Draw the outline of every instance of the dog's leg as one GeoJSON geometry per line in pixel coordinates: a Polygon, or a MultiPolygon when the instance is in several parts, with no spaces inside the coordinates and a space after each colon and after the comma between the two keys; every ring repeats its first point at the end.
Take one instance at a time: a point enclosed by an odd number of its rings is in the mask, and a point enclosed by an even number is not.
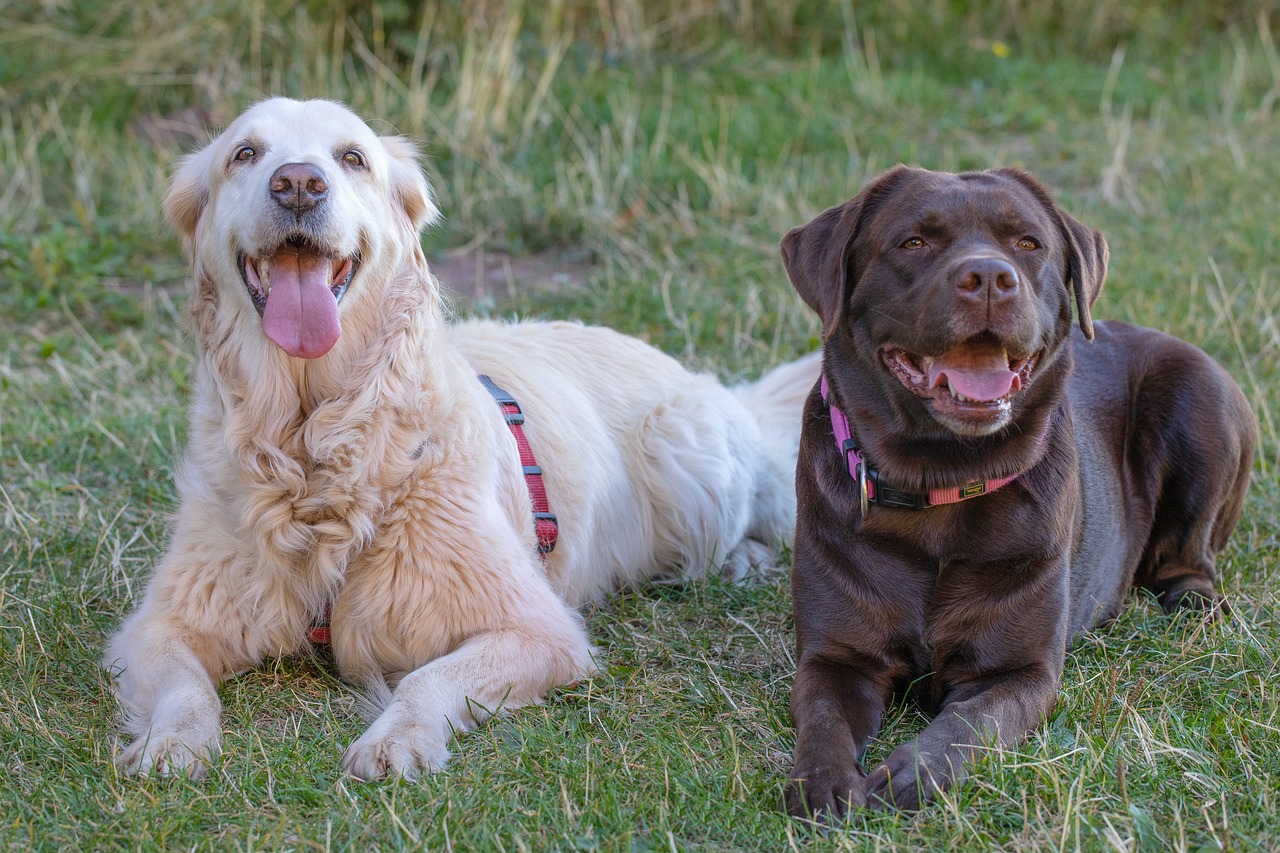
{"type": "Polygon", "coordinates": [[[384,710],[365,733],[347,750],[343,766],[354,776],[364,779],[398,776],[409,778],[441,768],[449,757],[448,743],[453,732],[468,729],[502,708],[510,708],[538,702],[552,686],[570,683],[594,672],[590,648],[578,616],[561,604],[552,618],[545,619],[542,624],[495,630],[473,636],[457,649],[409,673],[400,682],[384,710]]]}
{"type": "MultiPolygon", "coordinates": [[[[909,573],[889,570],[863,573],[856,568],[864,565],[885,569],[884,556],[848,547],[841,525],[811,525],[807,516],[797,533],[792,584],[798,651],[797,671],[791,697],[791,712],[797,735],[793,766],[785,792],[785,808],[794,816],[824,822],[839,818],[866,805],[866,772],[860,760],[877,732],[892,695],[918,668],[913,649],[923,644],[904,635],[914,623],[909,617],[915,597],[912,582],[880,584],[879,577],[910,577],[909,573]],[[825,580],[842,569],[859,582],[831,585],[825,580]],[[832,615],[823,619],[802,618],[819,612],[832,615]],[[909,627],[892,636],[888,629],[901,625],[909,627]]],[[[799,468],[797,482],[807,483],[808,468],[799,468]]]]}
{"type": "Polygon", "coordinates": [[[869,676],[865,670],[826,660],[809,658],[802,661],[797,670],[791,701],[792,714],[797,730],[794,767],[789,777],[785,793],[785,807],[794,816],[823,821],[840,817],[865,805],[865,772],[859,759],[870,739],[879,728],[890,693],[889,684],[869,676]]]}
{"type": "Polygon", "coordinates": [[[1056,699],[1066,654],[1068,579],[1064,556],[1049,562],[993,567],[950,565],[941,570],[932,600],[947,604],[934,610],[926,641],[932,653],[932,702],[940,708],[935,718],[915,739],[896,748],[866,779],[867,807],[912,810],[966,778],[969,763],[984,749],[1013,747],[1046,718],[1056,699]],[[984,609],[981,605],[998,581],[1006,598],[1001,607],[984,609]]]}
{"type": "Polygon", "coordinates": [[[1188,549],[1194,553],[1175,553],[1171,555],[1157,551],[1157,555],[1144,570],[1142,585],[1155,592],[1164,613],[1174,613],[1180,609],[1202,611],[1211,619],[1230,610],[1227,600],[1216,588],[1216,564],[1211,554],[1205,557],[1202,549],[1188,549]]]}
{"type": "Polygon", "coordinates": [[[1217,554],[1224,548],[1241,515],[1254,458],[1258,424],[1243,393],[1225,370],[1192,345],[1146,331],[1142,348],[1152,372],[1137,383],[1129,427],[1126,487],[1138,500],[1149,501],[1151,527],[1133,582],[1156,593],[1165,613],[1183,609],[1206,611],[1211,617],[1228,610],[1226,599],[1218,590],[1217,554]]]}
{"type": "Polygon", "coordinates": [[[215,682],[189,643],[190,632],[177,623],[141,610],[132,616],[114,637],[104,656],[104,663],[113,674],[116,690],[124,712],[123,729],[137,738],[117,756],[116,763],[130,775],[169,775],[184,772],[194,777],[202,775],[212,757],[218,755],[220,743],[219,717],[221,708],[215,682]]]}
{"type": "Polygon", "coordinates": [[[262,566],[240,558],[226,547],[236,539],[212,520],[216,515],[195,504],[196,512],[185,511],[174,538],[185,545],[170,551],[159,564],[136,611],[127,618],[110,641],[101,661],[111,674],[123,710],[122,729],[137,738],[117,756],[117,763],[127,772],[135,775],[186,773],[198,777],[219,750],[221,705],[215,688],[223,678],[256,665],[267,653],[288,654],[304,643],[306,612],[285,587],[254,588],[262,566]]]}
{"type": "MultiPolygon", "coordinates": [[[[1178,466],[1177,481],[1165,484],[1154,511],[1154,523],[1135,576],[1135,583],[1156,593],[1163,612],[1172,613],[1181,609],[1204,612],[1211,619],[1230,612],[1228,601],[1218,590],[1219,574],[1215,557],[1225,546],[1240,517],[1252,465],[1253,444],[1249,436],[1231,436],[1231,441],[1223,440],[1223,445],[1235,443],[1234,454],[1224,454],[1231,464],[1192,466],[1178,466]]],[[[1244,430],[1239,424],[1232,424],[1224,429],[1244,430]]]]}
{"type": "Polygon", "coordinates": [[[1010,747],[1020,742],[1031,729],[1041,723],[1055,700],[1062,666],[1035,664],[1019,671],[1003,673],[966,685],[963,690],[953,691],[962,697],[948,703],[933,721],[914,739],[896,748],[866,779],[866,803],[868,807],[913,810],[966,778],[969,764],[985,749],[1010,747]]]}

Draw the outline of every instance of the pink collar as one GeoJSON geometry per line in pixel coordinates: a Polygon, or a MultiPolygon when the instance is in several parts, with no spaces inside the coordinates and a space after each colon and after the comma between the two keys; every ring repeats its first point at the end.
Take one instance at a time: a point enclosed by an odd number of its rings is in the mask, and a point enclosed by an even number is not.
{"type": "Polygon", "coordinates": [[[996,490],[1018,478],[1021,472],[1005,477],[967,483],[956,487],[930,490],[926,493],[907,492],[882,483],[877,472],[864,463],[853,440],[848,417],[830,399],[828,383],[824,372],[821,378],[821,393],[829,408],[836,443],[846,458],[849,472],[859,486],[862,517],[867,518],[870,503],[894,507],[921,509],[968,500],[996,490]]]}

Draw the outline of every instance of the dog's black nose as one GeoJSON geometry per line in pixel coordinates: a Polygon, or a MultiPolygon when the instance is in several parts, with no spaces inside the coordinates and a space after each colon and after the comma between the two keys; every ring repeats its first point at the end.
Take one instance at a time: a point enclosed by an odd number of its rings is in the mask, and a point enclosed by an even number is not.
{"type": "Polygon", "coordinates": [[[273,174],[269,184],[270,193],[280,205],[298,215],[308,212],[327,197],[329,188],[322,171],[314,165],[302,163],[291,163],[280,166],[273,174]]]}
{"type": "Polygon", "coordinates": [[[992,303],[1002,301],[1016,295],[1019,287],[1019,278],[1017,270],[1006,261],[996,258],[977,258],[964,263],[957,272],[956,285],[961,297],[976,301],[992,303]]]}

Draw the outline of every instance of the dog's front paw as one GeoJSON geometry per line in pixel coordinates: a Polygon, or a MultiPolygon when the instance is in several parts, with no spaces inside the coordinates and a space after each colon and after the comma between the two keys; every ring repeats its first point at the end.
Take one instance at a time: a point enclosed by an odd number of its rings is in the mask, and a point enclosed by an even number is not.
{"type": "Polygon", "coordinates": [[[826,823],[843,818],[847,814],[861,808],[866,804],[865,785],[865,773],[858,763],[818,762],[802,766],[798,764],[789,777],[785,792],[785,808],[790,815],[819,823],[826,823]]]}
{"type": "Polygon", "coordinates": [[[447,746],[449,733],[443,719],[434,724],[415,718],[401,708],[393,706],[386,710],[346,752],[343,763],[346,772],[359,779],[368,780],[399,776],[410,780],[425,772],[430,773],[442,768],[450,756],[447,746]]]}
{"type": "Polygon", "coordinates": [[[1188,575],[1177,579],[1169,584],[1158,593],[1158,600],[1165,614],[1172,614],[1181,610],[1202,614],[1207,621],[1215,621],[1232,613],[1227,598],[1214,589],[1212,581],[1201,575],[1188,575]]]}
{"type": "Polygon", "coordinates": [[[171,734],[158,734],[153,731],[143,734],[116,756],[115,761],[118,767],[128,775],[142,777],[154,775],[165,777],[184,775],[194,779],[203,776],[212,760],[220,752],[217,737],[203,742],[171,734]]]}
{"type": "Polygon", "coordinates": [[[964,777],[963,758],[958,754],[937,756],[921,752],[913,741],[896,748],[886,759],[884,763],[874,769],[866,780],[866,803],[870,809],[897,809],[903,811],[916,811],[942,791],[946,791],[964,777]]]}

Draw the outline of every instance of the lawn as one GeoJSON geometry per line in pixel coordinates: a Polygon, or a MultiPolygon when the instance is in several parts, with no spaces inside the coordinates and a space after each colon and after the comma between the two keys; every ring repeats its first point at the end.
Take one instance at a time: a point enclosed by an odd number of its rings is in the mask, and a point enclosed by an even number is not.
{"type": "MultiPolygon", "coordinates": [[[[12,849],[882,850],[1270,850],[1280,847],[1280,606],[1275,592],[1280,554],[1280,3],[1264,0],[1247,11],[1200,0],[1175,5],[1141,0],[1110,10],[1083,0],[841,3],[828,0],[465,2],[270,0],[141,4],[22,1],[0,5],[0,801],[0,844],[12,849]],[[944,170],[1019,165],[1041,176],[1073,215],[1108,236],[1112,270],[1093,317],[1138,321],[1196,342],[1231,370],[1255,405],[1263,436],[1241,527],[1219,562],[1234,613],[1215,625],[1164,616],[1146,595],[1071,651],[1056,711],[1019,749],[983,758],[972,779],[917,815],[864,814],[821,834],[788,819],[777,808],[794,740],[786,706],[795,662],[787,573],[741,587],[714,580],[628,591],[586,614],[606,671],[464,735],[447,770],[418,782],[355,783],[340,773],[340,754],[364,726],[354,698],[322,657],[276,661],[224,685],[224,755],[204,780],[132,780],[113,768],[115,702],[97,656],[163,550],[194,359],[183,325],[187,267],[158,210],[174,160],[250,103],[268,94],[336,98],[422,144],[445,221],[423,240],[459,315],[570,317],[617,327],[733,381],[817,347],[819,324],[788,285],[777,249],[780,237],[898,161],[944,170]]],[[[925,723],[913,708],[896,706],[871,762],[925,723]]]]}

